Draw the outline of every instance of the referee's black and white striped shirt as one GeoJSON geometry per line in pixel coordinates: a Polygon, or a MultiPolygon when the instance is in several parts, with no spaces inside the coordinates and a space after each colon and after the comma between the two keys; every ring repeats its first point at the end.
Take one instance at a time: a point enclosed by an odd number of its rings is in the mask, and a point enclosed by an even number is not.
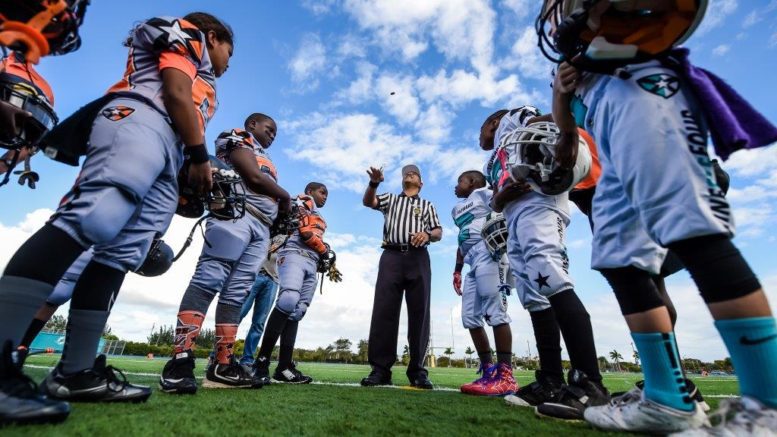
{"type": "Polygon", "coordinates": [[[432,230],[441,226],[436,209],[432,203],[417,196],[410,197],[402,193],[398,195],[390,193],[384,193],[377,196],[378,203],[377,210],[383,212],[385,220],[383,234],[383,245],[405,245],[410,243],[410,236],[415,233],[432,230]]]}

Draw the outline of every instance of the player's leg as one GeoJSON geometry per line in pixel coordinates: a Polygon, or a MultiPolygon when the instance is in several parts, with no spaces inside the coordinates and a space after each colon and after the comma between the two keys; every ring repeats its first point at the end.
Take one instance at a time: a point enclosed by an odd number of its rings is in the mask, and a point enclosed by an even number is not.
{"type": "Polygon", "coordinates": [[[477,254],[476,267],[474,273],[476,285],[476,292],[480,305],[483,317],[488,325],[493,328],[497,361],[497,366],[494,378],[485,385],[484,389],[489,395],[502,396],[513,394],[517,389],[517,385],[513,376],[512,365],[512,333],[510,327],[511,319],[507,313],[507,295],[509,291],[504,272],[500,272],[500,264],[493,260],[486,249],[477,254]]]}
{"type": "Polygon", "coordinates": [[[255,375],[265,381],[269,381],[269,368],[272,351],[280,338],[289,319],[290,315],[294,312],[301,297],[301,292],[305,279],[305,267],[310,259],[293,250],[287,250],[278,254],[277,262],[280,286],[279,294],[274,307],[270,313],[260,347],[254,365],[255,375]]]}
{"type": "Polygon", "coordinates": [[[465,329],[468,329],[480,361],[480,365],[477,372],[481,377],[470,383],[465,384],[460,387],[460,392],[468,394],[479,394],[481,386],[490,380],[494,375],[496,368],[493,364],[493,360],[490,343],[486,332],[484,328],[483,316],[480,299],[478,299],[477,290],[477,284],[475,276],[474,267],[471,263],[470,271],[465,275],[462,287],[462,322],[465,329]]]}
{"type": "Polygon", "coordinates": [[[92,249],[86,251],[80,256],[76,260],[68,269],[55,287],[52,293],[38,311],[28,327],[24,335],[20,344],[20,350],[27,350],[32,342],[60,306],[66,303],[71,299],[76,282],[86,266],[92,258],[92,249]]]}
{"type": "Polygon", "coordinates": [[[173,345],[173,357],[166,363],[160,378],[160,388],[167,393],[182,394],[192,394],[196,392],[197,387],[193,371],[195,363],[194,354],[196,347],[196,340],[201,330],[207,311],[213,300],[225,287],[235,265],[241,257],[251,238],[250,224],[245,218],[235,221],[226,221],[209,218],[206,222],[205,238],[211,245],[204,245],[196,266],[195,271],[182,297],[176,319],[176,333],[173,345]]]}
{"type": "Polygon", "coordinates": [[[537,415],[576,420],[582,419],[583,410],[592,405],[600,405],[609,401],[609,394],[602,384],[598,364],[589,314],[574,291],[572,280],[568,272],[568,260],[564,240],[568,217],[559,211],[543,205],[525,208],[513,229],[523,251],[525,268],[523,272],[526,276],[523,283],[535,292],[547,296],[554,313],[570,357],[572,368],[568,376],[568,385],[558,399],[540,404],[536,409],[537,415]]]}
{"type": "Polygon", "coordinates": [[[207,370],[203,387],[261,387],[261,383],[254,383],[251,373],[238,363],[233,354],[233,349],[236,338],[240,315],[246,299],[247,293],[256,278],[256,273],[266,258],[269,240],[269,232],[266,227],[253,217],[247,216],[239,220],[236,224],[241,223],[243,229],[248,230],[247,235],[250,239],[243,253],[235,264],[219,296],[219,300],[216,309],[216,340],[215,347],[216,353],[214,362],[207,370]]]}
{"type": "MultiPolygon", "coordinates": [[[[524,254],[517,232],[509,232],[507,248],[507,257],[514,280],[518,297],[524,308],[529,312],[539,358],[540,369],[535,372],[535,381],[520,388],[515,396],[508,396],[504,399],[511,405],[534,407],[542,403],[556,399],[564,383],[561,353],[561,334],[554,312],[547,297],[539,293],[531,284],[528,276],[525,272],[525,263],[524,254]]],[[[517,226],[518,214],[513,212],[507,216],[509,229],[513,229],[517,226]]]]}
{"type": "Polygon", "coordinates": [[[296,342],[299,323],[305,315],[309,308],[315,295],[317,280],[317,263],[308,257],[307,263],[304,267],[305,271],[305,275],[300,294],[300,298],[293,313],[289,317],[280,338],[279,357],[278,364],[274,373],[273,379],[284,382],[296,384],[306,384],[310,383],[314,380],[298,370],[292,358],[293,353],[296,342]]]}

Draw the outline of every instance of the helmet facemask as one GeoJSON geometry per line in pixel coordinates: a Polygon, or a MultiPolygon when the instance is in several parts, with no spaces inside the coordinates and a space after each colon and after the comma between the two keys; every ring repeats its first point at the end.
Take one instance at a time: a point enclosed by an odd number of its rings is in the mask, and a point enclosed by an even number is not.
{"type": "Polygon", "coordinates": [[[56,125],[58,121],[56,114],[46,98],[39,93],[36,87],[22,81],[9,79],[10,74],[0,73],[0,100],[20,109],[30,112],[32,116],[25,119],[24,123],[21,127],[19,134],[9,133],[14,136],[0,135],[0,147],[10,149],[19,149],[23,147],[35,148],[42,137],[56,125]]]}
{"type": "Polygon", "coordinates": [[[493,259],[498,260],[507,250],[508,231],[505,219],[503,213],[491,212],[487,216],[482,228],[481,233],[487,248],[493,259]]]}

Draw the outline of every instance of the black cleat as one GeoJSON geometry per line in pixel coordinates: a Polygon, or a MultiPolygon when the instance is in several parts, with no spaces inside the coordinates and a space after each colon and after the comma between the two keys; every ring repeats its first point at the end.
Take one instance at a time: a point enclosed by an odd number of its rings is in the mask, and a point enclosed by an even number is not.
{"type": "Polygon", "coordinates": [[[255,384],[253,375],[241,366],[233,357],[228,364],[220,364],[216,362],[212,363],[207,369],[205,378],[203,381],[203,387],[208,388],[261,388],[261,385],[255,384]]]}
{"type": "Polygon", "coordinates": [[[197,383],[194,375],[195,361],[194,354],[190,349],[176,355],[166,363],[159,381],[159,385],[161,390],[167,393],[176,394],[195,394],[197,390],[197,383]]]}
{"type": "Polygon", "coordinates": [[[535,373],[536,380],[530,384],[519,388],[515,394],[506,396],[504,401],[509,405],[527,407],[535,407],[543,403],[550,402],[554,402],[558,397],[564,384],[563,376],[554,377],[545,373],[541,370],[537,370],[535,373]]]}
{"type": "Polygon", "coordinates": [[[269,360],[263,357],[258,357],[254,362],[252,366],[252,375],[255,385],[261,386],[270,385],[271,383],[271,379],[269,375],[269,367],[270,363],[269,360]]]}
{"type": "Polygon", "coordinates": [[[360,381],[361,386],[369,387],[387,385],[392,385],[391,375],[385,375],[382,373],[372,369],[371,373],[360,381]]]}
{"type": "Polygon", "coordinates": [[[12,355],[12,341],[6,341],[0,354],[0,426],[14,423],[19,424],[52,423],[58,423],[64,421],[69,416],[70,408],[69,403],[47,398],[40,393],[36,384],[22,372],[21,366],[14,362],[12,355]]]}
{"type": "Polygon", "coordinates": [[[584,420],[583,412],[587,407],[607,404],[610,400],[610,395],[604,386],[600,383],[590,381],[585,373],[576,369],[571,369],[568,375],[568,385],[564,386],[555,401],[543,403],[535,407],[535,414],[541,417],[548,417],[566,420],[584,420]]]}
{"type": "Polygon", "coordinates": [[[296,363],[292,362],[286,369],[276,368],[276,369],[273,375],[273,379],[279,382],[285,383],[296,384],[310,384],[313,380],[312,378],[303,374],[303,373],[296,369],[296,363]]]}
{"type": "Polygon", "coordinates": [[[41,390],[47,397],[78,402],[130,402],[134,403],[145,402],[152,393],[149,387],[130,384],[122,372],[112,366],[106,366],[106,356],[102,354],[95,359],[93,367],[68,375],[62,373],[60,366],[55,367],[42,383],[41,390]]]}
{"type": "Polygon", "coordinates": [[[427,390],[432,390],[434,387],[432,383],[429,379],[426,373],[422,373],[413,379],[410,382],[411,387],[427,390]]]}

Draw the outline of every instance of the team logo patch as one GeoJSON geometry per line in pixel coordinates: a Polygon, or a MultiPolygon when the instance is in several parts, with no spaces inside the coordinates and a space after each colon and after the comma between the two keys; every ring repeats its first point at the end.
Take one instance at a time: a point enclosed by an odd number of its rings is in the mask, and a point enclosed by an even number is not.
{"type": "Polygon", "coordinates": [[[638,79],[637,82],[641,88],[651,93],[667,99],[675,95],[680,90],[680,83],[677,77],[667,74],[662,73],[660,74],[654,74],[638,79]]]}
{"type": "Polygon", "coordinates": [[[118,121],[124,119],[136,110],[133,108],[121,105],[117,105],[119,106],[110,107],[103,110],[101,114],[108,119],[114,121],[118,121]]]}

